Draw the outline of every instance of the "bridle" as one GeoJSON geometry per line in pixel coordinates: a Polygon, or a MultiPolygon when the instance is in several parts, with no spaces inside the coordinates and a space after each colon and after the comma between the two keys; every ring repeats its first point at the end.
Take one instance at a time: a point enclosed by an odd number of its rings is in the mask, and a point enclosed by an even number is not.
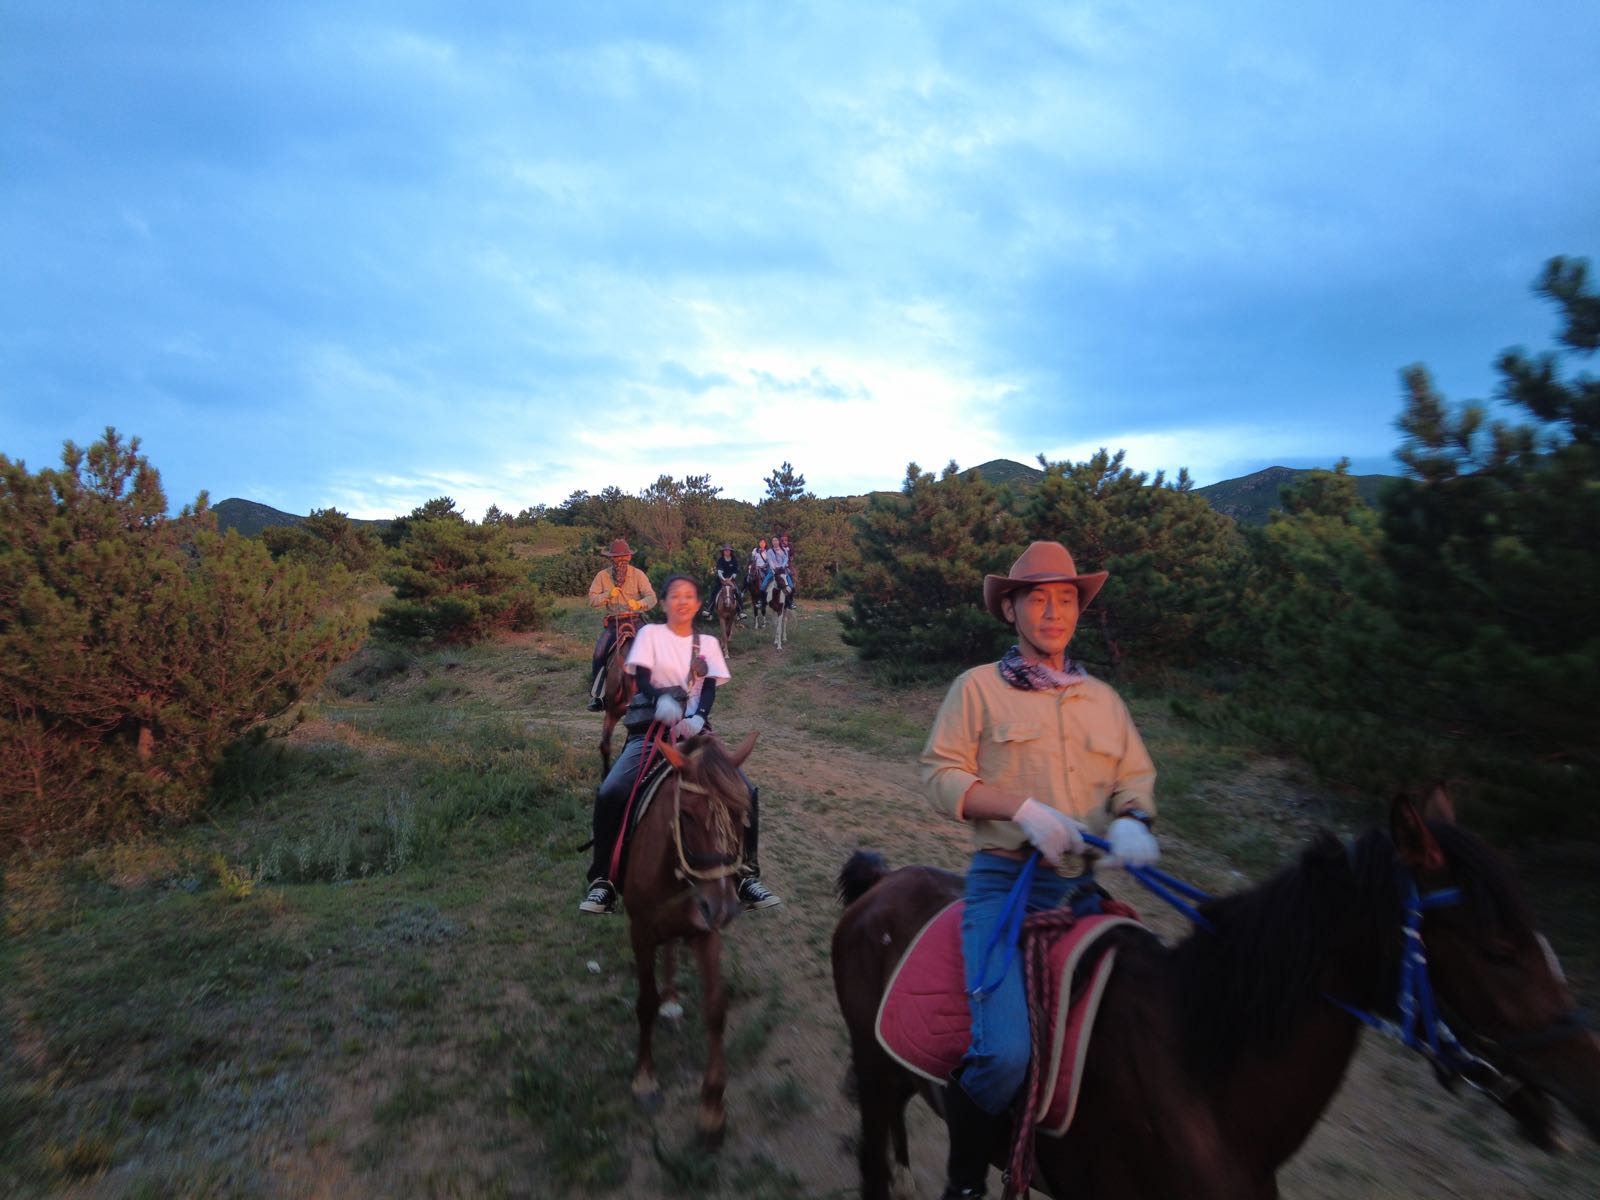
{"type": "Polygon", "coordinates": [[[739,835],[729,803],[702,786],[685,779],[679,775],[674,793],[674,808],[672,822],[674,844],[678,858],[677,877],[684,880],[713,881],[748,872],[749,868],[738,859],[739,835]],[[707,855],[688,850],[684,845],[682,831],[682,794],[686,791],[707,795],[713,838],[716,844],[733,848],[732,852],[707,855]]]}
{"type": "MultiPolygon", "coordinates": [[[[1404,939],[1400,976],[1395,1003],[1396,1019],[1386,1018],[1324,993],[1325,999],[1369,1027],[1424,1056],[1445,1085],[1457,1079],[1501,1102],[1525,1085],[1522,1080],[1504,1072],[1468,1047],[1467,1042],[1492,1051],[1524,1052],[1588,1031],[1582,1011],[1571,1009],[1543,1027],[1496,1040],[1465,1028],[1466,1042],[1446,1023],[1435,997],[1421,928],[1424,911],[1461,904],[1464,895],[1458,886],[1421,893],[1412,872],[1397,859],[1395,869],[1404,908],[1402,928],[1404,939]]],[[[1209,920],[1173,892],[1203,904],[1211,898],[1206,893],[1153,867],[1129,867],[1126,872],[1205,931],[1216,932],[1209,920]]],[[[1106,840],[1086,834],[1083,841],[1103,851],[1111,850],[1106,840]]],[[[1347,843],[1347,855],[1354,867],[1355,845],[1347,843]]]]}

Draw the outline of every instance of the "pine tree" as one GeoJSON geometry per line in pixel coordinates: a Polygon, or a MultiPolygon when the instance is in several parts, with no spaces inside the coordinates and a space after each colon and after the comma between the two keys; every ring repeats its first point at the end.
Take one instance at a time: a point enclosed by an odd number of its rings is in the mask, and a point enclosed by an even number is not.
{"type": "Polygon", "coordinates": [[[1267,525],[1249,533],[1249,567],[1239,573],[1232,611],[1217,623],[1213,644],[1222,663],[1243,668],[1243,678],[1225,705],[1225,713],[1308,763],[1324,777],[1382,792],[1406,778],[1425,751],[1411,720],[1403,649],[1397,646],[1392,579],[1384,558],[1384,539],[1377,512],[1359,497],[1345,459],[1331,471],[1313,471],[1282,490],[1282,510],[1271,513],[1267,525]]]}
{"type": "Polygon", "coordinates": [[[406,537],[397,549],[397,563],[382,575],[394,588],[394,597],[383,604],[372,628],[379,636],[393,639],[464,643],[480,640],[495,630],[538,628],[549,615],[550,604],[530,579],[528,569],[512,554],[508,532],[502,525],[475,525],[450,515],[410,521],[406,537]]]}
{"type": "Polygon", "coordinates": [[[1600,298],[1589,287],[1586,261],[1553,259],[1534,287],[1563,313],[1562,350],[1531,358],[1518,349],[1500,356],[1500,401],[1523,421],[1493,419],[1483,402],[1450,409],[1420,365],[1407,370],[1400,456],[1412,474],[1387,492],[1382,506],[1387,558],[1395,579],[1398,646],[1417,661],[1414,698],[1417,719],[1483,774],[1539,795],[1552,812],[1567,805],[1563,798],[1590,797],[1600,777],[1600,665],[1600,547],[1600,380],[1586,373],[1563,379],[1563,366],[1600,345],[1600,298]]]}
{"type": "Polygon", "coordinates": [[[1118,670],[1131,658],[1141,667],[1200,661],[1216,620],[1229,598],[1228,582],[1244,555],[1244,544],[1232,521],[1216,512],[1192,490],[1186,470],[1169,484],[1160,472],[1153,478],[1125,467],[1122,450],[1113,455],[1103,449],[1082,463],[1040,461],[1046,474],[1023,511],[1030,538],[1063,542],[1081,572],[1108,569],[1111,578],[1080,620],[1073,655],[1118,670]]]}
{"type": "Polygon", "coordinates": [[[204,801],[210,774],[229,742],[306,696],[359,643],[359,628],[351,612],[337,606],[303,566],[273,562],[264,545],[231,532],[219,535],[203,495],[176,519],[168,519],[158,471],[110,428],[87,452],[67,443],[60,469],[32,473],[0,455],[0,856],[19,846],[32,849],[126,832],[190,814],[204,801]]]}
{"type": "Polygon", "coordinates": [[[845,640],[867,661],[883,661],[901,675],[926,674],[930,668],[972,665],[995,656],[1008,642],[1009,632],[981,606],[983,575],[1006,571],[1025,546],[1023,523],[1005,507],[1001,494],[981,478],[963,479],[952,461],[938,479],[911,463],[899,495],[874,495],[857,521],[856,541],[862,564],[845,582],[852,592],[851,612],[841,615],[845,640]]]}
{"type": "Polygon", "coordinates": [[[764,530],[770,534],[789,532],[792,536],[805,511],[816,504],[816,497],[807,491],[804,474],[797,474],[790,463],[786,461],[770,475],[764,478],[766,496],[758,507],[758,513],[764,530]]]}

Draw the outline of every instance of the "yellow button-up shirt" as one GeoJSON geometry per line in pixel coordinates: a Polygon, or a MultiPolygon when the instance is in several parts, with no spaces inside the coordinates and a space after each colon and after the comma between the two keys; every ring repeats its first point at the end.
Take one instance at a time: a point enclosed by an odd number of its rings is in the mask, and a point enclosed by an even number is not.
{"type": "MultiPolygon", "coordinates": [[[[976,781],[1032,798],[1072,816],[1102,836],[1113,818],[1136,807],[1153,816],[1155,768],[1122,700],[1110,686],[1092,677],[1057,691],[1023,691],[1005,684],[995,663],[968,670],[956,679],[943,701],[920,758],[923,783],[935,808],[960,820],[965,795],[976,781]]],[[[1021,828],[1009,820],[972,822],[975,849],[1020,849],[1028,844],[1021,828]]],[[[1088,867],[1082,860],[1062,862],[1061,874],[1079,875],[1088,867]]]]}
{"type": "Polygon", "coordinates": [[[647,575],[640,569],[629,564],[625,573],[619,596],[613,597],[609,594],[616,583],[613,571],[610,567],[599,572],[592,582],[588,595],[589,606],[605,609],[608,616],[634,611],[643,612],[655,606],[657,599],[647,575]]]}

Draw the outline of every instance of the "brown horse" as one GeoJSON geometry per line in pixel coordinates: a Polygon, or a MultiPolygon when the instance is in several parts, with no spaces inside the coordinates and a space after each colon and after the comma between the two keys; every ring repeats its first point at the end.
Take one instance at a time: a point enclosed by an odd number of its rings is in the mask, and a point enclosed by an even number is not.
{"type": "Polygon", "coordinates": [[[714,603],[714,610],[722,632],[722,646],[725,653],[731,657],[732,633],[740,605],[739,585],[733,580],[723,580],[720,585],[714,603]]]}
{"type": "Polygon", "coordinates": [[[637,614],[624,614],[613,618],[617,630],[616,639],[605,660],[605,675],[603,696],[604,714],[599,749],[602,760],[602,780],[609,773],[611,762],[611,745],[613,732],[632,700],[636,690],[635,677],[624,670],[627,654],[642,618],[637,614]]]}
{"type": "Polygon", "coordinates": [[[736,892],[744,830],[750,815],[750,793],[739,768],[753,749],[757,734],[751,733],[731,755],[713,734],[706,733],[676,746],[663,739],[657,749],[676,769],[660,787],[632,837],[622,891],[637,966],[639,1043],[632,1088],[637,1104],[651,1112],[662,1102],[653,1059],[653,1034],[657,1014],[676,1000],[672,985],[672,944],[681,939],[691,946],[698,965],[709,1048],[697,1120],[700,1137],[713,1145],[723,1137],[726,1072],[723,1043],[727,1001],[720,970],[721,930],[743,909],[736,892]],[[657,986],[656,951],[664,946],[666,991],[657,986]]]}
{"type": "MultiPolygon", "coordinates": [[[[1480,841],[1458,827],[1442,791],[1422,810],[1397,800],[1390,834],[1373,830],[1347,846],[1324,833],[1297,863],[1258,888],[1206,903],[1200,910],[1211,926],[1166,949],[1138,930],[1113,931],[1120,951],[1084,1068],[1077,1117],[1063,1137],[1038,1137],[1034,1149],[1036,1183],[1055,1195],[1111,1200],[1174,1195],[1190,1200],[1270,1200],[1277,1196],[1276,1172],[1309,1135],[1342,1080],[1363,1025],[1335,999],[1393,1019],[1401,976],[1404,886],[1445,890],[1424,904],[1420,934],[1438,1003],[1461,1042],[1477,1056],[1472,1082],[1495,1081],[1491,1093],[1517,1118],[1526,1137],[1549,1150],[1557,1145],[1551,1097],[1561,1101],[1600,1139],[1600,1043],[1576,1018],[1571,997],[1501,861],[1480,841]]],[[[906,1166],[905,1104],[918,1091],[940,1112],[943,1090],[913,1076],[888,1056],[873,1035],[877,1008],[894,966],[921,925],[962,892],[960,877],[921,866],[888,872],[880,858],[857,851],[839,877],[840,898],[848,905],[833,938],[834,981],[850,1037],[862,1122],[859,1155],[863,1197],[881,1200],[890,1194],[889,1140],[906,1166]]]]}

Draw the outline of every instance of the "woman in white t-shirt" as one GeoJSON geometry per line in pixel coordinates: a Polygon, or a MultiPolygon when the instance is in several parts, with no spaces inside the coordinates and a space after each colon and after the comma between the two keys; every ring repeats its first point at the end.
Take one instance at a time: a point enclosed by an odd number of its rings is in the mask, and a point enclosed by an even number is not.
{"type": "MultiPolygon", "coordinates": [[[[636,696],[629,710],[630,718],[643,712],[653,713],[653,721],[624,720],[630,727],[628,741],[598,790],[593,814],[594,852],[588,874],[589,888],[579,911],[597,914],[615,912],[616,888],[608,877],[613,848],[620,832],[625,809],[648,748],[651,733],[676,740],[697,735],[705,728],[720,684],[731,679],[721,647],[715,636],[700,637],[692,626],[701,601],[700,584],[689,575],[675,574],[666,579],[662,594],[667,623],[643,625],[633,642],[624,669],[636,678],[636,696]]],[[[782,902],[760,882],[757,854],[758,791],[752,787],[750,818],[745,837],[744,860],[750,871],[739,883],[739,895],[746,908],[766,908],[782,902]]]]}

